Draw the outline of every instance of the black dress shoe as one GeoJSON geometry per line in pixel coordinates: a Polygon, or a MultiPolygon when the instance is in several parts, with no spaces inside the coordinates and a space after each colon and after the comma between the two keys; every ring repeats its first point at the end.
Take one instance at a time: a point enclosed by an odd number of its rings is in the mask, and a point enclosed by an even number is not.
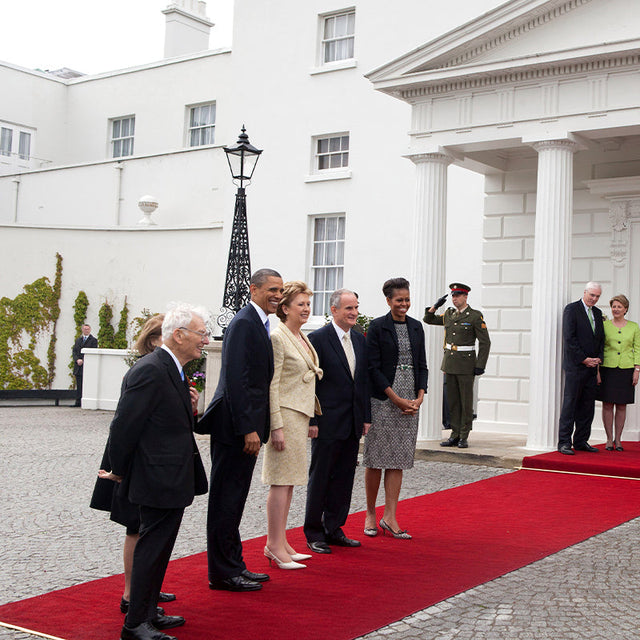
{"type": "Polygon", "coordinates": [[[441,442],[439,446],[446,447],[452,447],[457,446],[459,442],[459,438],[451,437],[448,438],[448,439],[441,442]]]}
{"type": "Polygon", "coordinates": [[[313,541],[311,542],[307,542],[307,547],[312,551],[316,553],[323,554],[328,554],[332,553],[331,549],[327,543],[323,541],[313,541]]]}
{"type": "Polygon", "coordinates": [[[158,599],[158,602],[162,602],[164,603],[174,601],[176,600],[176,596],[175,594],[160,592],[158,599]]]}
{"type": "Polygon", "coordinates": [[[599,450],[595,447],[592,446],[587,443],[585,443],[585,444],[577,446],[574,445],[574,449],[578,451],[593,452],[598,452],[599,450]]]}
{"type": "Polygon", "coordinates": [[[350,539],[343,535],[338,537],[333,537],[329,539],[329,544],[338,546],[347,547],[361,547],[361,542],[356,540],[350,539]]]}
{"type": "Polygon", "coordinates": [[[269,575],[264,573],[258,573],[252,572],[246,569],[241,572],[241,575],[250,580],[256,582],[265,582],[270,579],[269,575]]]}
{"type": "Polygon", "coordinates": [[[254,591],[260,590],[263,586],[258,582],[248,579],[242,575],[237,576],[221,579],[211,580],[209,584],[209,589],[220,590],[224,590],[237,592],[254,591]]]}
{"type": "Polygon", "coordinates": [[[468,448],[469,445],[468,444],[467,439],[460,439],[457,445],[458,448],[468,448]]]}
{"type": "Polygon", "coordinates": [[[121,640],[178,640],[174,636],[170,636],[158,630],[149,622],[145,622],[132,628],[123,625],[120,636],[121,640]]]}
{"type": "Polygon", "coordinates": [[[563,445],[558,448],[558,450],[561,454],[570,455],[575,455],[575,453],[569,445],[563,445]]]}
{"type": "Polygon", "coordinates": [[[159,615],[152,622],[152,624],[156,629],[161,630],[168,629],[184,625],[186,620],[181,616],[159,615]]]}
{"type": "MultiPolygon", "coordinates": [[[[120,609],[120,611],[124,614],[128,613],[129,607],[129,601],[124,599],[125,598],[121,598],[120,609]]],[[[160,615],[164,615],[165,612],[163,608],[158,606],[157,609],[157,614],[160,615]]]]}

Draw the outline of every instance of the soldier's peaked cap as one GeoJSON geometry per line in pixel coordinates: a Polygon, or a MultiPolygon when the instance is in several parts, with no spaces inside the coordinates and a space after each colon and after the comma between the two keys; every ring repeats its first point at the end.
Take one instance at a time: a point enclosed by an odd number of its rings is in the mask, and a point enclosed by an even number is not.
{"type": "Polygon", "coordinates": [[[471,289],[468,285],[456,282],[457,283],[452,283],[449,285],[452,294],[458,293],[467,294],[471,289]]]}

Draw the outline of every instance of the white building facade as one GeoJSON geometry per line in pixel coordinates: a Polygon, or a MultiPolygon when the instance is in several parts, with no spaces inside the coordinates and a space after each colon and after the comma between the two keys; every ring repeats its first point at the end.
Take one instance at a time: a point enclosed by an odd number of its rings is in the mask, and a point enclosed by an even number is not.
{"type": "MultiPolygon", "coordinates": [[[[637,217],[640,203],[640,13],[632,0],[533,0],[510,2],[377,70],[369,76],[378,88],[412,105],[411,152],[418,170],[416,221],[422,229],[414,256],[437,253],[440,264],[451,244],[427,231],[446,227],[445,166],[455,162],[486,175],[483,244],[483,300],[487,323],[492,329],[492,358],[480,385],[479,427],[527,433],[529,448],[554,448],[561,401],[562,307],[581,296],[586,281],[597,280],[604,286],[600,305],[606,313],[610,296],[625,292],[631,300],[630,316],[637,318],[640,296],[637,217]]],[[[426,292],[445,285],[442,273],[433,268],[422,271],[419,259],[414,267],[426,292]]],[[[638,439],[638,413],[635,407],[628,419],[626,437],[638,439]]]]}
{"type": "MultiPolygon", "coordinates": [[[[171,299],[205,303],[215,313],[221,304],[234,196],[222,145],[233,145],[243,123],[254,145],[264,150],[247,196],[252,268],[274,267],[287,279],[306,279],[314,290],[314,325],[322,324],[327,292],[340,285],[357,290],[364,314],[378,315],[387,311],[380,287],[386,278],[403,274],[411,279],[414,317],[444,292],[449,281],[462,280],[472,285],[471,305],[484,308],[493,343],[487,373],[481,380],[477,430],[527,434],[532,448],[553,448],[560,400],[560,316],[563,305],[580,294],[582,282],[595,278],[604,284],[603,305],[613,293],[629,292],[632,319],[640,297],[634,260],[635,216],[640,216],[640,159],[635,138],[640,106],[636,43],[640,28],[632,0],[514,0],[494,9],[496,2],[462,2],[455,16],[434,12],[434,3],[412,0],[392,9],[380,0],[342,5],[326,1],[236,2],[233,47],[228,50],[206,51],[207,18],[203,4],[186,0],[168,6],[165,60],[112,73],[64,78],[0,63],[0,77],[9,97],[0,108],[0,230],[5,248],[0,266],[10,276],[2,295],[16,296],[23,285],[52,272],[56,250],[64,256],[62,312],[58,327],[58,361],[64,364],[72,341],[71,305],[79,289],[90,295],[90,323],[105,298],[118,309],[126,298],[134,316],[144,307],[160,312],[171,299]],[[150,225],[139,225],[138,200],[149,193],[159,200],[150,225]],[[486,198],[464,198],[483,178],[486,198]]],[[[420,438],[440,438],[442,334],[426,326],[431,383],[420,438]]],[[[637,418],[631,415],[626,433],[638,436],[637,418]]]]}

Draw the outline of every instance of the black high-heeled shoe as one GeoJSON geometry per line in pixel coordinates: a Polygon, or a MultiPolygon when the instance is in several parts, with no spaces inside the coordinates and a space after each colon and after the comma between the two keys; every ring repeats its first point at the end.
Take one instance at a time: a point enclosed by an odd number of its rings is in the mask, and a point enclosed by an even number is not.
{"type": "Polygon", "coordinates": [[[618,443],[619,444],[615,444],[615,450],[620,452],[624,451],[623,447],[618,443]]]}
{"type": "Polygon", "coordinates": [[[605,446],[605,450],[609,451],[613,451],[614,450],[614,446],[612,445],[610,446],[605,446]]]}

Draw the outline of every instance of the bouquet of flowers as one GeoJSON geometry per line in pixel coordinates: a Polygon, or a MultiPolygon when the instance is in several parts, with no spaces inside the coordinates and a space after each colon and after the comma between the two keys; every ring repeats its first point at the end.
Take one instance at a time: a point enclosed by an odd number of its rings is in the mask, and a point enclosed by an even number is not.
{"type": "Polygon", "coordinates": [[[195,371],[191,376],[189,381],[191,386],[192,386],[200,393],[202,393],[205,387],[205,383],[206,377],[204,372],[200,371],[195,371]]]}

